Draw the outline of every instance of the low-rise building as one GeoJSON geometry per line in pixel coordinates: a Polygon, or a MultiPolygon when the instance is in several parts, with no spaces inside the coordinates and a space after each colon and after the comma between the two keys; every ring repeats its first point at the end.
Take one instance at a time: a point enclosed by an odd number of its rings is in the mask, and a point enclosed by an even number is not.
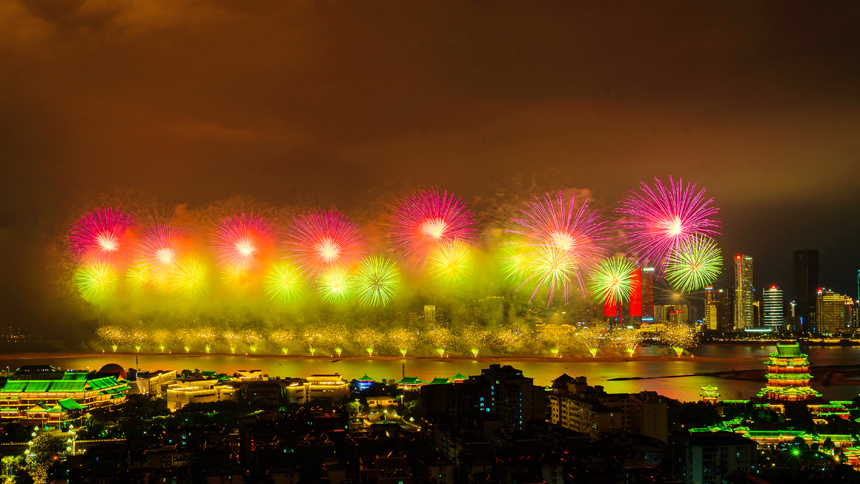
{"type": "Polygon", "coordinates": [[[284,396],[287,402],[302,404],[315,400],[327,400],[331,402],[335,402],[347,398],[350,394],[350,387],[349,382],[345,381],[338,372],[333,374],[322,374],[312,375],[306,379],[294,379],[285,384],[284,391],[284,396]]]}
{"type": "Polygon", "coordinates": [[[136,382],[141,394],[148,395],[160,398],[165,398],[167,389],[170,383],[177,379],[177,375],[175,370],[156,370],[147,372],[138,372],[136,376],[136,382]]]}
{"type": "Polygon", "coordinates": [[[8,380],[0,391],[0,418],[7,419],[50,420],[62,420],[64,412],[80,410],[99,406],[116,404],[124,402],[130,388],[125,380],[119,380],[113,376],[87,379],[92,375],[85,372],[67,372],[62,374],[62,379],[54,380],[8,380]]]}
{"type": "Polygon", "coordinates": [[[630,429],[631,423],[630,412],[631,400],[629,394],[609,394],[604,391],[603,387],[598,385],[593,387],[587,385],[586,377],[578,377],[572,380],[567,375],[563,375],[564,382],[556,381],[553,386],[553,392],[550,398],[551,422],[565,428],[590,435],[596,441],[602,433],[630,429]]]}
{"type": "Polygon", "coordinates": [[[234,386],[224,383],[222,380],[213,378],[192,378],[178,379],[169,385],[166,393],[167,407],[172,412],[177,410],[191,403],[202,403],[234,400],[236,391],[234,386]]]}

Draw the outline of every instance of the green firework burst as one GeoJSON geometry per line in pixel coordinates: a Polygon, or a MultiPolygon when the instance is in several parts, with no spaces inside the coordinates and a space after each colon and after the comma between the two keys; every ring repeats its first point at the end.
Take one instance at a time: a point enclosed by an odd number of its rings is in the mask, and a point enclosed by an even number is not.
{"type": "Polygon", "coordinates": [[[591,276],[589,286],[591,291],[595,298],[602,302],[606,302],[613,304],[620,302],[624,302],[629,299],[631,288],[631,274],[634,269],[634,264],[622,256],[615,256],[601,261],[594,270],[591,276]]]}
{"type": "Polygon", "coordinates": [[[354,283],[353,279],[345,269],[339,268],[331,268],[322,273],[318,281],[318,289],[320,297],[325,301],[330,302],[338,302],[346,300],[351,294],[354,288],[354,283]]]}
{"type": "Polygon", "coordinates": [[[368,306],[383,306],[390,302],[400,285],[400,274],[394,263],[390,259],[375,256],[364,259],[359,266],[356,277],[356,288],[360,304],[368,306]]]}
{"type": "Polygon", "coordinates": [[[99,262],[94,262],[85,265],[78,269],[75,275],[75,282],[79,292],[84,299],[90,302],[97,302],[114,293],[117,287],[119,276],[116,270],[110,264],[99,262]]]}
{"type": "Polygon", "coordinates": [[[282,303],[288,303],[293,302],[297,299],[300,292],[302,282],[300,270],[285,261],[280,261],[273,265],[266,274],[264,281],[264,288],[267,295],[274,301],[282,303]]]}
{"type": "Polygon", "coordinates": [[[201,260],[194,257],[185,257],[176,261],[176,265],[171,275],[171,287],[174,291],[178,292],[188,299],[197,299],[205,291],[206,275],[206,266],[201,260]]]}
{"type": "Polygon", "coordinates": [[[434,280],[441,285],[449,286],[457,284],[466,280],[472,273],[470,248],[467,244],[456,240],[443,245],[437,249],[431,261],[431,273],[434,280]]]}
{"type": "Polygon", "coordinates": [[[721,252],[714,241],[707,236],[692,237],[688,242],[683,244],[672,254],[667,274],[667,278],[674,288],[681,292],[694,292],[712,284],[720,273],[722,262],[721,252]]]}

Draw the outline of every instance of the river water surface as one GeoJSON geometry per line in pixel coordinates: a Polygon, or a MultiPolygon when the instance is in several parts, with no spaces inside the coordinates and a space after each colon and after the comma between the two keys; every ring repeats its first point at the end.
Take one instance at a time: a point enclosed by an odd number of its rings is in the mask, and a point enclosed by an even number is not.
{"type": "MultiPolygon", "coordinates": [[[[405,374],[427,380],[437,377],[449,377],[458,373],[476,375],[493,363],[508,364],[523,371],[525,376],[534,378],[535,384],[546,385],[563,373],[573,376],[586,376],[590,385],[603,385],[608,392],[637,392],[650,389],[671,398],[687,401],[698,400],[701,387],[710,384],[719,388],[723,399],[748,399],[764,386],[764,381],[732,380],[696,374],[737,370],[763,369],[767,354],[776,350],[773,345],[704,345],[695,349],[694,357],[672,358],[639,361],[636,357],[611,361],[561,361],[550,359],[525,358],[476,360],[428,358],[385,359],[310,357],[297,356],[283,357],[268,356],[218,355],[107,354],[96,356],[57,356],[50,354],[39,354],[27,359],[7,359],[0,355],[0,367],[14,369],[24,364],[48,364],[64,369],[96,369],[109,363],[146,370],[169,369],[213,370],[230,374],[241,369],[259,369],[272,376],[301,377],[322,373],[340,373],[346,379],[359,378],[366,374],[375,379],[400,379],[405,368],[405,374]],[[610,381],[615,378],[652,377],[644,379],[610,381]],[[672,378],[653,378],[692,375],[672,378]]],[[[860,347],[803,347],[813,365],[854,365],[860,363],[860,347]]],[[[857,385],[811,386],[831,400],[851,400],[860,393],[860,380],[857,385]]],[[[665,347],[645,347],[636,351],[639,356],[664,356],[665,347]]]]}

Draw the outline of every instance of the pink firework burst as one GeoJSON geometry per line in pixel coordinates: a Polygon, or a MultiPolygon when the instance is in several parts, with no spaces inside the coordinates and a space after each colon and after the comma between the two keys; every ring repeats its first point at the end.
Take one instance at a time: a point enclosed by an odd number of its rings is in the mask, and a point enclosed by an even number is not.
{"type": "Polygon", "coordinates": [[[460,198],[446,192],[441,193],[435,188],[417,192],[405,198],[401,199],[392,217],[392,229],[391,234],[395,247],[406,257],[413,260],[416,265],[423,264],[432,253],[441,245],[457,240],[468,243],[476,241],[475,221],[472,213],[460,198]]]}
{"type": "Polygon", "coordinates": [[[296,219],[287,235],[287,246],[298,263],[307,275],[315,280],[321,272],[329,268],[349,268],[364,255],[364,244],[357,225],[344,215],[336,211],[316,210],[296,219]]]}
{"type": "Polygon", "coordinates": [[[243,272],[259,268],[264,260],[271,256],[273,245],[273,230],[270,224],[257,214],[242,214],[224,219],[220,222],[215,232],[213,247],[219,265],[224,269],[236,272],[243,272]]]}
{"type": "Polygon", "coordinates": [[[130,214],[108,207],[101,207],[80,217],[73,225],[67,237],[69,255],[77,262],[82,263],[98,262],[118,266],[123,262],[129,251],[133,237],[132,230],[135,225],[134,219],[130,214]]]}
{"type": "Polygon", "coordinates": [[[582,292],[585,278],[600,259],[607,254],[605,233],[607,229],[604,222],[600,221],[598,211],[589,209],[587,200],[577,209],[574,195],[567,203],[560,191],[555,201],[547,192],[543,200],[535,196],[535,201],[526,202],[527,209],[521,209],[522,217],[512,219],[517,228],[506,231],[520,236],[518,240],[511,243],[515,248],[510,267],[516,267],[509,276],[520,281],[517,291],[528,283],[535,286],[529,302],[543,289],[546,293],[549,306],[556,291],[562,291],[567,305],[574,280],[582,292]]]}
{"type": "Polygon", "coordinates": [[[167,225],[156,225],[144,231],[138,240],[136,254],[136,261],[146,280],[159,285],[166,284],[179,259],[186,250],[186,232],[182,229],[167,225]]]}
{"type": "Polygon", "coordinates": [[[653,189],[643,181],[641,185],[641,193],[632,191],[628,196],[621,200],[616,211],[628,216],[617,223],[625,232],[623,239],[631,251],[643,260],[657,267],[657,276],[666,270],[671,256],[680,246],[690,241],[697,236],[710,237],[718,233],[715,229],[720,227],[720,222],[710,217],[718,213],[720,209],[710,206],[714,199],[706,199],[704,188],[697,193],[695,184],[688,183],[685,187],[681,178],[676,184],[671,177],[668,188],[657,177],[653,189]]]}

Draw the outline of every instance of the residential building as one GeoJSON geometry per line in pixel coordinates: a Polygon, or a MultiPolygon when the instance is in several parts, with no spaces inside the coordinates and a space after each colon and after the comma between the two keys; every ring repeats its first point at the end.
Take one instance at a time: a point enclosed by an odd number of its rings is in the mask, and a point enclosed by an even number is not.
{"type": "Polygon", "coordinates": [[[819,269],[819,255],[817,250],[806,249],[794,251],[794,300],[796,304],[796,314],[801,331],[810,333],[817,332],[816,322],[817,304],[817,293],[820,288],[819,269]]]}
{"type": "Polygon", "coordinates": [[[453,378],[454,383],[444,378],[438,378],[432,382],[421,387],[421,407],[425,418],[444,415],[453,419],[461,417],[468,411],[478,410],[501,418],[505,425],[520,428],[528,421],[536,419],[542,420],[546,418],[546,406],[547,396],[544,387],[534,385],[532,378],[524,377],[521,371],[507,365],[494,364],[483,370],[481,375],[469,377],[466,381],[453,378]]]}
{"type": "Polygon", "coordinates": [[[668,442],[668,402],[667,398],[652,391],[645,391],[630,395],[630,426],[632,432],[655,438],[663,442],[668,442]]]}
{"type": "Polygon", "coordinates": [[[753,278],[753,257],[744,255],[735,255],[735,331],[741,331],[745,329],[754,327],[754,312],[753,305],[754,301],[753,278]]]}
{"type": "Polygon", "coordinates": [[[603,433],[630,429],[630,394],[609,394],[605,392],[602,386],[588,386],[586,377],[582,376],[572,379],[565,374],[554,382],[553,389],[550,399],[550,421],[555,425],[589,435],[594,440],[598,440],[603,433]]]}
{"type": "Polygon", "coordinates": [[[709,433],[674,434],[669,437],[672,455],[672,476],[686,484],[726,483],[726,477],[739,472],[743,475],[754,473],[757,465],[757,442],[732,432],[707,432],[709,433]]]}

